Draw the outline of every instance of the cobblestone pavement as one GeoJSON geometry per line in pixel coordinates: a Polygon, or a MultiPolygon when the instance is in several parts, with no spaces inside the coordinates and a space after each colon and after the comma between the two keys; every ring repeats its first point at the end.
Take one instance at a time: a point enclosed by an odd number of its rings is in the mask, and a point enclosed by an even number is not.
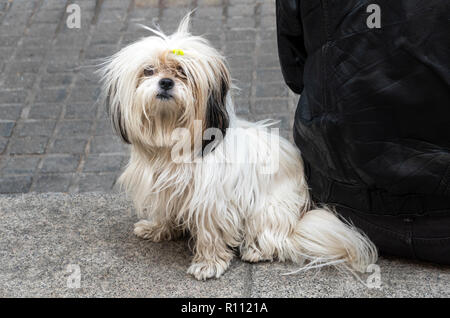
{"type": "Polygon", "coordinates": [[[94,72],[100,60],[148,33],[136,25],[140,23],[150,25],[155,21],[167,32],[173,31],[182,16],[195,7],[192,32],[203,34],[228,57],[235,84],[242,89],[236,98],[238,115],[252,120],[270,118],[280,119],[281,134],[290,137],[295,97],[291,96],[283,82],[276,52],[275,19],[274,0],[78,0],[74,1],[52,0],[0,0],[0,193],[41,192],[80,192],[112,190],[116,179],[127,159],[127,149],[113,134],[106,116],[105,107],[98,102],[99,86],[98,79],[94,72]],[[68,29],[66,21],[68,17],[67,8],[73,2],[81,7],[81,28],[68,29]]]}

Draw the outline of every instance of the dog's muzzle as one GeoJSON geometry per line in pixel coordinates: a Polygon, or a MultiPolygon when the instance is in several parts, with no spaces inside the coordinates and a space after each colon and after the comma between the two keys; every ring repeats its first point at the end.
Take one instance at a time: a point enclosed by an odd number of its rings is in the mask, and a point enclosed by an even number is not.
{"type": "Polygon", "coordinates": [[[168,78],[164,78],[159,81],[159,85],[160,91],[157,95],[157,98],[163,100],[167,100],[172,98],[173,96],[168,92],[174,87],[175,83],[172,79],[168,78]]]}

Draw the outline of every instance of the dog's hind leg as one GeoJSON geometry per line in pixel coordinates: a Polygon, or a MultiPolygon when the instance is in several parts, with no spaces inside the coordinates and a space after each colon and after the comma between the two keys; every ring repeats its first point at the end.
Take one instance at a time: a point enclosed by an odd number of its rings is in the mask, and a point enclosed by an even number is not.
{"type": "Polygon", "coordinates": [[[134,224],[134,234],[141,238],[149,240],[155,242],[165,241],[175,239],[182,236],[182,231],[176,228],[175,225],[168,222],[158,222],[146,220],[142,220],[134,224]]]}
{"type": "Polygon", "coordinates": [[[272,261],[274,257],[272,256],[274,255],[269,255],[270,253],[263,254],[263,253],[259,247],[258,247],[256,242],[255,242],[250,245],[241,247],[241,258],[242,260],[247,262],[254,263],[265,261],[272,261]]]}
{"type": "Polygon", "coordinates": [[[295,225],[299,216],[279,205],[276,209],[274,205],[269,205],[263,211],[252,213],[250,217],[246,220],[245,236],[244,240],[240,247],[241,259],[248,262],[270,261],[277,259],[283,261],[287,259],[286,242],[291,234],[294,230],[293,225],[295,225]]]}

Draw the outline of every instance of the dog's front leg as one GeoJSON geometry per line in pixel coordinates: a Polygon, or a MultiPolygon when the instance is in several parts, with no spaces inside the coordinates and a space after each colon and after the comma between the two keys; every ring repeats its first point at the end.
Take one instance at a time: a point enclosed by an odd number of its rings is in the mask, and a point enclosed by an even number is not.
{"type": "Polygon", "coordinates": [[[233,257],[233,252],[227,245],[221,234],[220,230],[216,228],[210,229],[201,228],[197,230],[195,237],[196,242],[195,245],[195,253],[193,261],[187,272],[199,280],[205,280],[213,277],[218,278],[226,271],[233,257]]]}

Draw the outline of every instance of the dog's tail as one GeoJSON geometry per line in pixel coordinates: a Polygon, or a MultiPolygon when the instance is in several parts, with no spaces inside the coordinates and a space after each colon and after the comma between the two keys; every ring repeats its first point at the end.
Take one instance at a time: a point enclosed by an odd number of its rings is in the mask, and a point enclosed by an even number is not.
{"type": "Polygon", "coordinates": [[[332,212],[325,209],[316,209],[306,212],[299,220],[294,231],[290,235],[286,243],[285,255],[292,260],[298,263],[303,263],[305,259],[309,261],[307,265],[301,268],[299,271],[328,265],[335,265],[338,267],[343,267],[351,271],[366,272],[368,266],[376,262],[378,257],[377,250],[375,246],[368,237],[361,233],[351,225],[342,221],[332,212]]]}

